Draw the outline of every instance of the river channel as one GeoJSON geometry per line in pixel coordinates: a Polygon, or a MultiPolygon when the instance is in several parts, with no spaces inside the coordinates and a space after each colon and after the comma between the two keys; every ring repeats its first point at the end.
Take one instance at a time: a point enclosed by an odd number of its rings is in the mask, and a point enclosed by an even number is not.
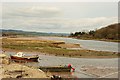
{"type": "MultiPolygon", "coordinates": [[[[106,51],[115,52],[119,52],[118,44],[119,46],[120,44],[120,43],[114,42],[98,41],[96,40],[83,40],[70,38],[58,37],[39,37],[43,39],[53,40],[66,41],[64,42],[69,43],[80,44],[80,46],[84,49],[94,50],[101,51],[106,51]]],[[[39,38],[38,37],[38,39],[39,39],[39,38]]]]}
{"type": "MultiPolygon", "coordinates": [[[[29,63],[26,65],[37,66],[64,66],[69,64],[73,64],[71,65],[75,68],[75,72],[67,73],[56,73],[54,74],[61,75],[67,77],[71,77],[71,76],[79,78],[96,78],[97,76],[89,74],[86,74],[81,71],[81,67],[84,66],[90,66],[101,67],[105,68],[103,67],[109,67],[118,68],[118,58],[100,58],[102,59],[98,58],[78,58],[62,57],[49,55],[45,55],[44,53],[44,55],[39,53],[40,59],[38,63],[29,63]]],[[[71,43],[80,44],[81,47],[85,49],[89,49],[94,50],[103,51],[118,52],[118,44],[120,43],[110,42],[101,41],[89,40],[79,40],[70,38],[56,37],[40,37],[36,39],[42,39],[40,38],[45,39],[54,40],[65,41],[67,43],[71,43]]],[[[110,78],[112,77],[113,78],[118,76],[118,74],[113,75],[107,76],[110,78]]],[[[6,52],[10,54],[15,54],[15,52],[6,52]]],[[[31,52],[27,52],[27,54],[32,54],[31,52]]]]}

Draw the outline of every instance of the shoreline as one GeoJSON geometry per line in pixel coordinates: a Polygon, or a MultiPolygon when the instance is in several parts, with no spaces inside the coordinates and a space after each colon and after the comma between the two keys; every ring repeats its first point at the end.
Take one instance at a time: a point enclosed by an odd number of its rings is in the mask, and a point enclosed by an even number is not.
{"type": "Polygon", "coordinates": [[[120,43],[120,40],[115,40],[103,39],[95,39],[85,38],[81,38],[71,37],[67,37],[70,38],[76,39],[80,40],[78,39],[83,40],[92,40],[99,41],[112,42],[120,43]]]}
{"type": "Polygon", "coordinates": [[[23,52],[29,52],[45,54],[57,56],[68,57],[83,58],[114,58],[118,57],[119,52],[113,52],[103,51],[99,51],[91,50],[83,49],[79,46],[81,45],[76,44],[66,43],[62,41],[58,41],[48,40],[42,39],[32,38],[26,37],[22,38],[20,37],[18,38],[3,38],[2,41],[3,39],[2,44],[3,44],[2,46],[2,50],[4,51],[8,51],[23,52]],[[72,49],[73,48],[80,48],[82,49],[77,50],[79,49],[72,49]],[[70,48],[71,48],[71,49],[67,49],[70,48]]]}
{"type": "MultiPolygon", "coordinates": [[[[40,66],[43,62],[44,65],[44,63],[49,65],[50,62],[51,66],[59,65],[68,64],[68,62],[72,62],[71,63],[73,66],[74,67],[76,68],[75,74],[78,73],[76,74],[81,74],[86,76],[89,77],[98,77],[103,75],[101,74],[105,75],[113,72],[113,68],[114,70],[118,69],[117,64],[118,63],[116,63],[118,59],[116,58],[104,58],[100,59],[98,58],[94,59],[88,58],[90,59],[86,58],[87,59],[83,58],[73,58],[61,57],[47,56],[43,55],[39,57],[41,57],[41,62],[40,66]],[[52,62],[52,60],[53,60],[56,59],[55,63],[52,62]],[[81,63],[76,63],[76,61],[80,62],[81,63]],[[109,65],[108,63],[111,61],[111,62],[109,65]],[[94,76],[93,76],[89,74],[93,74],[94,76]],[[59,59],[60,61],[58,64],[59,59]],[[65,61],[65,62],[62,61],[66,60],[65,61]],[[115,64],[113,63],[114,61],[115,63],[115,64]],[[89,65],[84,65],[87,64],[88,64],[89,65]],[[106,72],[107,70],[107,74],[106,72]],[[96,75],[94,75],[95,73],[96,75]],[[87,63],[86,62],[87,60],[87,63]],[[99,63],[101,64],[98,64],[99,63]],[[114,65],[111,65],[112,64],[114,65]],[[97,74],[96,73],[97,71],[97,74]]],[[[58,73],[57,74],[62,76],[63,75],[67,76],[69,74],[58,73]]],[[[79,77],[83,77],[85,76],[73,75],[78,77],[81,78],[79,77]]],[[[51,72],[50,74],[52,75],[51,72]]],[[[54,72],[53,74],[55,74],[54,72]]],[[[70,77],[72,77],[71,75],[70,77]]]]}
{"type": "MultiPolygon", "coordinates": [[[[62,57],[75,58],[81,58],[94,59],[105,59],[116,58],[120,58],[119,56],[80,56],[76,57],[78,56],[72,56],[74,57],[67,55],[65,56],[52,54],[48,53],[43,53],[35,51],[21,51],[24,52],[27,54],[31,53],[30,54],[44,55],[51,56],[62,57]]],[[[6,55],[6,52],[15,52],[13,53],[22,52],[19,50],[14,50],[6,49],[5,52],[6,55]]],[[[4,54],[4,53],[3,52],[3,54],[4,54]]]]}

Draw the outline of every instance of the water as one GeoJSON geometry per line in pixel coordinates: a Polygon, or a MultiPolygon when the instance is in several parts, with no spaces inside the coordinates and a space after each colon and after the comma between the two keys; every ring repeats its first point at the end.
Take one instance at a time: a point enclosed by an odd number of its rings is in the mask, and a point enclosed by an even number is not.
{"type": "Polygon", "coordinates": [[[65,41],[67,43],[71,43],[80,44],[80,46],[84,49],[94,50],[101,51],[105,51],[116,52],[120,52],[118,46],[119,44],[120,46],[120,43],[112,42],[99,41],[93,40],[83,40],[70,38],[56,37],[39,37],[41,38],[51,40],[58,40],[65,41]]]}
{"type": "Polygon", "coordinates": [[[41,59],[39,65],[44,66],[54,66],[59,65],[57,66],[62,65],[63,65],[63,66],[68,64],[72,64],[75,69],[76,69],[75,72],[72,73],[72,75],[77,76],[79,78],[93,78],[94,77],[95,79],[96,76],[87,75],[82,73],[81,72],[80,68],[83,66],[90,66],[90,65],[98,67],[118,67],[118,59],[117,58],[105,59],[96,59],[82,58],[74,58],[64,57],[60,57],[45,55],[40,55],[41,59]]]}
{"type": "MultiPolygon", "coordinates": [[[[72,64],[72,68],[73,67],[75,68],[75,72],[67,73],[57,73],[55,74],[61,75],[66,77],[70,76],[70,77],[85,78],[96,78],[96,76],[94,75],[87,74],[83,74],[80,69],[82,66],[89,66],[91,65],[97,67],[111,67],[118,68],[118,58],[114,58],[104,59],[106,58],[102,59],[99,59],[95,58],[97,59],[93,58],[95,59],[83,58],[76,58],[62,57],[46,55],[39,55],[41,60],[39,60],[39,63],[29,63],[26,65],[37,66],[61,66],[59,65],[64,66],[70,64],[72,64]]],[[[6,52],[9,54],[13,54],[15,52],[6,52]]],[[[29,51],[27,54],[31,54],[29,51]]]]}

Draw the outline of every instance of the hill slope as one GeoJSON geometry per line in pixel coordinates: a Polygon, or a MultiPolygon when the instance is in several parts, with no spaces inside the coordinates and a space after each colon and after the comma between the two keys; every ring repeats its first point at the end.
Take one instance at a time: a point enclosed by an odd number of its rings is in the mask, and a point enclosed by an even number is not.
{"type": "Polygon", "coordinates": [[[82,39],[105,39],[116,40],[120,40],[120,35],[119,37],[120,33],[119,30],[120,32],[120,23],[115,23],[117,24],[113,24],[106,26],[108,27],[104,27],[100,29],[96,30],[92,30],[88,32],[78,32],[72,33],[71,32],[70,37],[74,37],[82,39]]]}
{"type": "Polygon", "coordinates": [[[120,35],[119,37],[120,33],[119,31],[120,31],[119,25],[120,27],[120,23],[119,23],[117,24],[108,25],[108,26],[95,31],[95,36],[96,38],[100,38],[101,40],[101,38],[108,39],[112,39],[116,40],[120,39],[120,35]]]}

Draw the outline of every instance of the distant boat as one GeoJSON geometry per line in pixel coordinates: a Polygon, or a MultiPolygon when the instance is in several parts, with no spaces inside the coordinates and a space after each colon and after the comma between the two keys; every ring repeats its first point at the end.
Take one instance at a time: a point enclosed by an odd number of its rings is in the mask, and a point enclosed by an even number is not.
{"type": "Polygon", "coordinates": [[[37,55],[27,56],[21,52],[19,52],[15,55],[10,55],[11,60],[19,61],[23,61],[34,62],[38,62],[38,60],[39,56],[37,55]]]}

